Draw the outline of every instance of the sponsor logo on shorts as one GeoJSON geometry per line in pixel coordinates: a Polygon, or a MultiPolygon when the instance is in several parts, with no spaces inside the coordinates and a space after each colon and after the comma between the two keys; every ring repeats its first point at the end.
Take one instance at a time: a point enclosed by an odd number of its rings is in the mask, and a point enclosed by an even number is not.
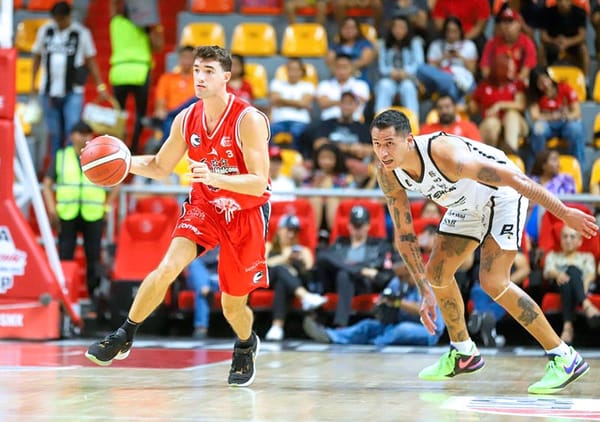
{"type": "Polygon", "coordinates": [[[509,239],[513,236],[514,226],[513,224],[504,224],[502,228],[500,234],[502,236],[504,235],[508,237],[509,239]]]}
{"type": "Polygon", "coordinates": [[[258,272],[254,274],[253,279],[253,283],[255,284],[259,283],[262,278],[263,278],[264,274],[262,271],[258,271],[258,272]]]}
{"type": "Polygon", "coordinates": [[[196,227],[193,225],[189,223],[180,223],[178,226],[179,229],[189,230],[193,232],[194,234],[198,236],[202,234],[200,230],[196,227]]]}

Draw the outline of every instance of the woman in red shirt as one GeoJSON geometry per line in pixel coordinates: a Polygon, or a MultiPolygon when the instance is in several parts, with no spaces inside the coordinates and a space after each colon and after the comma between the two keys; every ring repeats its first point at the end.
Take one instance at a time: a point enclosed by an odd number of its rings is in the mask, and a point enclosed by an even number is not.
{"type": "Polygon", "coordinates": [[[580,103],[576,92],[566,83],[553,81],[545,67],[538,67],[531,72],[528,97],[530,101],[529,111],[533,123],[531,135],[529,139],[532,157],[545,148],[548,140],[555,136],[568,141],[568,153],[576,158],[580,163],[584,164],[585,130],[581,117],[580,103]]]}
{"type": "Polygon", "coordinates": [[[519,138],[527,136],[528,127],[523,114],[526,107],[525,87],[521,80],[510,77],[515,75],[512,62],[505,54],[493,57],[493,65],[487,78],[481,81],[473,93],[469,106],[471,114],[481,114],[483,118],[479,126],[483,143],[502,148],[508,153],[518,154],[519,138]]]}

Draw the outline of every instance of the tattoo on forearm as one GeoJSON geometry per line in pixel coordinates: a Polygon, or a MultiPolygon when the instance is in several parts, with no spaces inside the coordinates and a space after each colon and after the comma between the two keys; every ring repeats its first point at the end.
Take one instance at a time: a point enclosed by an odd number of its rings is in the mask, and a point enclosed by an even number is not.
{"type": "Polygon", "coordinates": [[[495,183],[500,182],[501,178],[500,177],[497,173],[495,169],[487,167],[484,167],[478,172],[477,177],[478,179],[484,182],[492,183],[497,182],[495,183]]]}
{"type": "Polygon", "coordinates": [[[519,307],[520,307],[522,311],[518,318],[522,322],[524,326],[528,326],[538,317],[538,313],[536,310],[537,306],[535,304],[530,298],[524,297],[520,297],[517,303],[519,307]]]}
{"type": "Polygon", "coordinates": [[[403,242],[416,242],[417,240],[417,238],[415,234],[413,233],[409,233],[405,234],[400,234],[399,236],[399,240],[403,242]]]}
{"type": "Polygon", "coordinates": [[[399,208],[394,207],[393,210],[393,215],[394,225],[395,223],[396,227],[400,227],[401,223],[400,218],[400,213],[398,209],[399,208]]]}
{"type": "Polygon", "coordinates": [[[408,226],[408,224],[412,224],[413,221],[412,216],[410,212],[407,212],[405,215],[405,222],[408,226]]]}
{"type": "Polygon", "coordinates": [[[522,195],[528,198],[532,201],[540,204],[550,212],[559,218],[563,218],[565,209],[565,207],[563,203],[551,193],[547,191],[541,186],[531,180],[522,180],[521,189],[517,189],[522,195]]]}

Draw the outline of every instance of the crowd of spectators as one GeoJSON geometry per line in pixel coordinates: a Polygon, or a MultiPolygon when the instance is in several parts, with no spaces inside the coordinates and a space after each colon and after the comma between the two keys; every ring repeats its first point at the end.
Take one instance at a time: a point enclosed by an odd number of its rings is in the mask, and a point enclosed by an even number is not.
{"type": "MultiPolygon", "coordinates": [[[[307,65],[301,56],[287,59],[284,75],[269,80],[267,98],[260,102],[246,74],[248,56],[234,55],[228,91],[269,112],[272,126],[270,153],[274,201],[293,201],[296,187],[325,189],[376,188],[368,122],[376,113],[397,106],[416,120],[415,135],[442,131],[494,145],[524,163],[524,171],[558,194],[575,192],[569,176],[558,173],[558,152],[547,150],[547,142],[557,136],[568,145],[561,153],[572,155],[584,167],[586,138],[578,93],[569,82],[552,78],[548,67],[566,64],[581,69],[590,91],[590,54],[585,43],[587,22],[600,29],[600,6],[584,10],[576,0],[560,0],[542,7],[527,1],[391,0],[348,1],[333,0],[331,10],[326,1],[286,0],[284,10],[289,24],[297,22],[296,9],[308,6],[316,7],[315,22],[337,28],[329,34],[329,51],[322,59],[329,74],[320,74],[318,83],[307,79],[307,65]],[[349,7],[370,7],[371,17],[357,18],[346,14],[349,7]],[[369,24],[379,33],[376,41],[367,37],[362,25],[369,24]]],[[[52,22],[40,29],[34,48],[34,70],[42,69],[42,84],[39,93],[51,139],[52,156],[71,140],[67,135],[73,126],[72,117],[81,115],[81,83],[75,78],[68,87],[58,80],[65,75],[49,45],[60,42],[56,35],[67,29],[81,33],[78,51],[68,63],[89,68],[102,100],[111,94],[123,108],[129,94],[136,98],[136,124],[128,142],[134,152],[141,152],[140,134],[146,114],[152,117],[157,133],[145,149],[153,152],[164,142],[174,115],[194,101],[192,71],[193,45],[177,47],[177,66],[161,75],[157,82],[150,80],[150,62],[133,59],[132,51],[142,51],[147,59],[164,45],[160,25],[141,27],[128,19],[126,0],[112,0],[110,32],[113,51],[108,89],[101,79],[94,59],[95,49],[88,30],[71,19],[67,2],[59,2],[51,12],[52,22]],[[149,87],[156,82],[154,110],[146,110],[149,87]],[[124,42],[135,39],[139,48],[124,42]]],[[[273,320],[267,339],[282,340],[290,302],[297,297],[305,311],[326,304],[325,292],[336,293],[338,299],[331,324],[339,328],[349,326],[352,314],[352,296],[365,293],[381,294],[386,287],[397,290],[406,283],[407,289],[396,302],[382,296],[378,303],[399,303],[401,324],[414,319],[415,314],[405,301],[418,299],[389,240],[390,232],[379,239],[368,234],[372,219],[368,209],[355,205],[348,217],[349,236],[328,239],[335,225],[341,199],[335,196],[310,196],[315,224],[314,236],[324,239],[318,251],[298,243],[299,221],[289,214],[280,220],[274,240],[269,243],[269,263],[275,296],[273,320]]],[[[585,297],[597,272],[593,261],[593,274],[543,269],[543,278],[554,279],[568,308],[564,308],[563,340],[573,341],[573,311],[582,305],[588,320],[598,320],[600,311],[585,297]],[[568,289],[565,273],[583,285],[568,289]]],[[[195,335],[203,338],[207,334],[209,299],[216,289],[214,269],[217,257],[196,262],[188,273],[189,286],[197,292],[195,335]]],[[[486,344],[495,344],[495,327],[503,312],[488,307],[473,275],[467,289],[476,306],[470,328],[481,334],[486,344]]],[[[348,342],[355,337],[354,331],[325,330],[313,319],[307,323],[309,335],[333,342],[348,342]]],[[[356,341],[380,344],[399,334],[387,330],[378,319],[368,327],[371,335],[356,341]]],[[[527,230],[535,248],[544,210],[533,206],[527,230]]],[[[420,336],[419,344],[433,344],[439,337],[420,336]]],[[[416,216],[434,224],[440,218],[416,216]]],[[[427,223],[421,232],[428,234],[427,223]]]]}

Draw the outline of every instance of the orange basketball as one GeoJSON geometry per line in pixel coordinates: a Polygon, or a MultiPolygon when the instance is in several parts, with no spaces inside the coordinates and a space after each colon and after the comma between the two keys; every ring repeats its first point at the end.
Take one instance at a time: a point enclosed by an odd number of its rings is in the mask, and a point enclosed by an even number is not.
{"type": "Polygon", "coordinates": [[[83,172],[90,181],[97,185],[105,187],[112,187],[122,182],[128,175],[131,163],[131,154],[127,146],[119,139],[115,137],[107,135],[103,135],[95,138],[86,144],[80,155],[80,160],[83,172]]]}

